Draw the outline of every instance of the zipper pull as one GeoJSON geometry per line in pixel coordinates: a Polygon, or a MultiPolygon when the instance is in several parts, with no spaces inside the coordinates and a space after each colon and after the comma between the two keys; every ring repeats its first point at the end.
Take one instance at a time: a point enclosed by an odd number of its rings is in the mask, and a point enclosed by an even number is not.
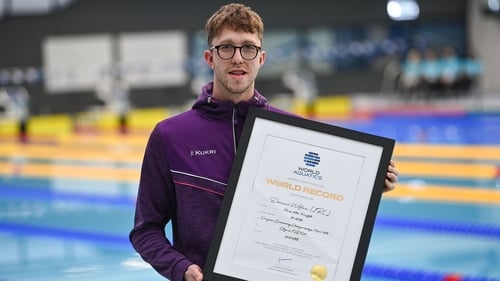
{"type": "Polygon", "coordinates": [[[233,124],[236,125],[238,124],[237,115],[237,109],[235,105],[233,108],[233,124]]]}

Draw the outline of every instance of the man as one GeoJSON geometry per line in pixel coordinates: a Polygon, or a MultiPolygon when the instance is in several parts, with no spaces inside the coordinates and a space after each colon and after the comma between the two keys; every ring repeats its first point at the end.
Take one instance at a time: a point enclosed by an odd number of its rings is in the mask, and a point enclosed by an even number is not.
{"type": "MultiPolygon", "coordinates": [[[[158,123],[150,135],[143,161],[136,210],[134,227],[130,234],[130,239],[134,247],[144,260],[163,276],[173,281],[201,281],[204,277],[202,271],[207,255],[241,132],[248,109],[253,106],[279,112],[285,112],[269,105],[266,100],[254,87],[256,77],[266,58],[266,53],[261,49],[263,37],[263,23],[259,15],[246,6],[239,4],[227,4],[216,11],[208,21],[206,27],[209,49],[204,52],[204,59],[213,70],[213,82],[204,86],[198,99],[193,105],[192,109],[158,123]],[[165,237],[165,225],[172,221],[173,243],[165,237]]],[[[394,189],[398,172],[391,161],[388,170],[386,190],[394,189]]]]}

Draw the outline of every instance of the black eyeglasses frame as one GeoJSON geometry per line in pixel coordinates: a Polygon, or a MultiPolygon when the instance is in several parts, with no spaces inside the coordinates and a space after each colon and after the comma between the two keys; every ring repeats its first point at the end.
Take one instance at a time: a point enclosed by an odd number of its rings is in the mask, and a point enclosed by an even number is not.
{"type": "Polygon", "coordinates": [[[255,59],[258,55],[258,53],[263,49],[260,47],[255,45],[247,44],[239,46],[235,46],[231,44],[221,44],[214,46],[210,47],[209,51],[217,50],[217,55],[223,60],[229,60],[233,58],[236,52],[236,49],[239,49],[240,54],[243,59],[246,60],[251,60],[255,59]],[[233,48],[233,52],[231,56],[226,58],[226,57],[221,56],[220,53],[219,49],[224,46],[233,48]],[[242,50],[246,47],[251,47],[255,49],[255,54],[252,58],[248,58],[244,56],[242,50]]]}

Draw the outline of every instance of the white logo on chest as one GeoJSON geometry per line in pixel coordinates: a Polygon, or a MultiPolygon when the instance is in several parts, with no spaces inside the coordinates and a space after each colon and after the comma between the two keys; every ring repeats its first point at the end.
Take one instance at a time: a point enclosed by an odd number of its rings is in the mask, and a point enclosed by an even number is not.
{"type": "Polygon", "coordinates": [[[214,155],[216,154],[216,150],[214,149],[207,149],[205,150],[191,150],[190,152],[190,156],[201,156],[214,155]]]}

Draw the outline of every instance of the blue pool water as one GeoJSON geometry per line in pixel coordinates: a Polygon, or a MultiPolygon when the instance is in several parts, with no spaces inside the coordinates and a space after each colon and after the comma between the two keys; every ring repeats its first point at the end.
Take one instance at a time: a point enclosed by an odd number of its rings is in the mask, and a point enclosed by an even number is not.
{"type": "MultiPolygon", "coordinates": [[[[62,175],[55,177],[26,177],[2,174],[0,178],[0,281],[51,280],[85,280],[100,281],[165,280],[139,258],[128,242],[128,234],[132,226],[137,183],[133,181],[105,180],[79,180],[67,178],[62,175]]],[[[450,202],[435,202],[389,198],[382,198],[367,257],[362,281],[417,280],[443,280],[448,274],[459,273],[467,281],[500,281],[500,205],[450,202]]],[[[336,125],[393,138],[399,142],[416,143],[439,143],[453,145],[500,145],[500,114],[464,114],[460,115],[424,116],[401,116],[379,115],[368,121],[334,121],[336,125]]],[[[485,187],[500,188],[497,184],[498,179],[411,178],[401,174],[400,182],[419,180],[438,185],[457,185],[467,188],[485,187]]],[[[0,163],[6,163],[11,160],[0,155],[0,163]]],[[[98,164],[112,166],[117,163],[111,162],[98,164]]],[[[95,165],[90,161],[80,165],[95,165]]],[[[133,163],[138,170],[140,163],[133,163]]]]}
{"type": "Polygon", "coordinates": [[[448,114],[436,115],[408,115],[380,114],[380,113],[367,120],[362,120],[334,121],[332,124],[364,132],[392,138],[399,142],[412,143],[469,144],[481,144],[485,145],[500,144],[500,114],[496,113],[485,114],[473,113],[448,114]]]}

